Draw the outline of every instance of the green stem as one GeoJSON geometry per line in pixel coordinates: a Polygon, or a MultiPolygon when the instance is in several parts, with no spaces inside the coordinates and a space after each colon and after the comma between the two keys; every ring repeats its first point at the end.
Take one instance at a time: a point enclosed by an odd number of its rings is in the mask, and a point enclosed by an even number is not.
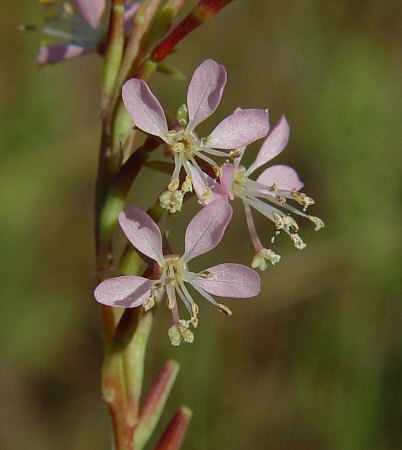
{"type": "Polygon", "coordinates": [[[117,76],[122,59],[124,46],[124,4],[123,0],[113,0],[113,4],[111,10],[111,14],[107,44],[103,69],[102,90],[102,109],[107,105],[114,90],[117,76]]]}
{"type": "Polygon", "coordinates": [[[108,107],[110,113],[115,109],[116,103],[120,94],[121,88],[135,62],[137,57],[140,53],[142,40],[149,29],[157,11],[161,0],[143,0],[140,7],[135,16],[134,20],[133,29],[127,43],[120,69],[118,74],[114,92],[108,107]]]}

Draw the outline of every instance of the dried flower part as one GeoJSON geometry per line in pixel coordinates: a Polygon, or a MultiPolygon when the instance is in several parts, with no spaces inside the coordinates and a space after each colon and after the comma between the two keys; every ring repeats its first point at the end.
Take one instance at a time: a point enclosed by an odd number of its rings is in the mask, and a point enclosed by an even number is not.
{"type": "MultiPolygon", "coordinates": [[[[199,294],[227,315],[232,315],[229,308],[217,302],[211,295],[223,297],[244,298],[252,297],[258,294],[260,289],[260,282],[258,274],[250,268],[238,264],[226,263],[211,267],[199,273],[190,272],[188,265],[190,260],[211,250],[219,244],[232,215],[232,209],[226,202],[216,201],[203,208],[191,221],[187,228],[185,238],[185,251],[183,256],[163,254],[161,232],[153,220],[139,208],[131,207],[122,212],[119,217],[120,225],[130,241],[140,252],[153,259],[156,263],[152,280],[136,276],[116,277],[103,282],[95,289],[95,298],[101,303],[111,306],[134,307],[142,305],[146,311],[153,307],[162,292],[166,293],[166,304],[172,314],[173,324],[168,333],[173,345],[178,345],[182,342],[192,343],[195,337],[189,327],[197,328],[199,309],[186,285],[191,285],[199,294]],[[190,320],[181,320],[179,313],[177,295],[185,306],[190,316],[190,320]]],[[[165,191],[170,195],[174,195],[179,191],[173,192],[165,191]]]]}

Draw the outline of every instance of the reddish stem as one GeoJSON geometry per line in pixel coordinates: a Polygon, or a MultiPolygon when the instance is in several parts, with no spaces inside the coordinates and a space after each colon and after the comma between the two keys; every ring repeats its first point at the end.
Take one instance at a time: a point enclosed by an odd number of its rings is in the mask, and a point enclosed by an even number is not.
{"type": "Polygon", "coordinates": [[[207,20],[214,16],[225,6],[233,0],[200,0],[198,4],[188,16],[184,18],[182,22],[175,28],[172,31],[153,51],[150,58],[155,62],[159,62],[171,53],[175,47],[183,38],[207,20]]]}

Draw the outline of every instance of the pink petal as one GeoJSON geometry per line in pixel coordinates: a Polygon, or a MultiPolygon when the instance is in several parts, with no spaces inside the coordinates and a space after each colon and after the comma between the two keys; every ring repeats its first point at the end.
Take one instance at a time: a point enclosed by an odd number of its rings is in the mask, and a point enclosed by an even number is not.
{"type": "Polygon", "coordinates": [[[198,279],[192,282],[211,294],[223,297],[242,298],[254,297],[260,293],[260,277],[254,270],[241,264],[225,263],[206,269],[205,272],[209,272],[211,276],[207,278],[198,279]]]}
{"type": "Polygon", "coordinates": [[[166,119],[163,109],[159,102],[150,90],[146,82],[142,80],[133,78],[127,81],[122,88],[122,97],[126,108],[136,126],[142,130],[150,134],[161,137],[163,139],[168,130],[166,119]]]}
{"type": "Polygon", "coordinates": [[[234,164],[226,163],[224,163],[221,168],[222,170],[220,177],[220,184],[224,192],[227,193],[228,197],[232,200],[234,199],[233,191],[232,187],[233,183],[235,168],[234,164]]]}
{"type": "Polygon", "coordinates": [[[297,172],[292,168],[286,165],[276,165],[271,167],[270,167],[261,173],[257,180],[257,182],[266,186],[272,186],[275,182],[278,188],[280,189],[292,191],[293,190],[297,191],[301,189],[304,185],[299,178],[297,172]]]}
{"type": "Polygon", "coordinates": [[[110,306],[117,306],[129,308],[138,306],[144,303],[150,295],[150,289],[155,282],[146,278],[138,276],[122,276],[102,281],[95,290],[94,295],[98,302],[110,306]]]}
{"type": "Polygon", "coordinates": [[[204,173],[204,177],[201,177],[197,170],[196,171],[190,163],[188,166],[190,170],[194,190],[201,203],[204,205],[211,203],[218,200],[222,201],[226,201],[227,196],[224,190],[222,189],[220,184],[208,175],[204,173]],[[211,192],[209,196],[205,199],[203,199],[203,195],[207,188],[211,188],[211,192]]]}
{"type": "Polygon", "coordinates": [[[85,20],[90,24],[92,28],[97,28],[98,25],[105,9],[105,0],[75,0],[74,2],[77,9],[85,20]]]}
{"type": "Polygon", "coordinates": [[[182,258],[183,262],[187,262],[195,257],[205,253],[211,250],[217,246],[221,240],[232,215],[232,210],[231,206],[224,202],[219,200],[205,206],[191,221],[187,228],[185,238],[185,253],[182,258]]]}
{"type": "Polygon", "coordinates": [[[234,149],[246,146],[252,142],[266,136],[269,130],[269,120],[267,111],[258,109],[248,109],[236,112],[224,119],[214,130],[209,137],[206,145],[211,148],[234,149]]]}
{"type": "Polygon", "coordinates": [[[127,237],[135,248],[141,252],[154,260],[160,265],[162,265],[164,260],[162,250],[162,240],[161,233],[159,228],[149,215],[139,208],[132,206],[122,211],[119,215],[118,218],[120,225],[127,237]]]}
{"type": "Polygon", "coordinates": [[[249,169],[248,172],[250,175],[254,170],[263,165],[272,159],[276,156],[281,153],[288,143],[290,130],[288,123],[285,117],[286,116],[282,116],[278,123],[270,132],[267,137],[264,141],[256,158],[256,159],[249,169]]]}
{"type": "Polygon", "coordinates": [[[37,63],[40,65],[51,64],[59,62],[68,59],[80,56],[84,54],[89,52],[89,50],[83,47],[65,43],[67,44],[41,45],[39,48],[37,59],[37,63]]]}
{"type": "Polygon", "coordinates": [[[189,117],[189,122],[187,127],[187,131],[191,131],[214,112],[219,104],[227,80],[227,76],[225,68],[212,59],[206,59],[195,71],[190,82],[187,95],[187,102],[189,117]]]}

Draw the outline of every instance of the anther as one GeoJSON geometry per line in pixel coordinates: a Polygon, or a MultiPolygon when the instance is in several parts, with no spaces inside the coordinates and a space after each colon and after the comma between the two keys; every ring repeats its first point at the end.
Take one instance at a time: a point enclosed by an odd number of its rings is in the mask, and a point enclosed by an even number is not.
{"type": "Polygon", "coordinates": [[[186,176],[186,178],[184,182],[182,184],[181,189],[184,193],[191,192],[192,190],[192,180],[190,176],[186,176]]]}
{"type": "Polygon", "coordinates": [[[306,246],[306,245],[303,241],[298,234],[291,234],[290,237],[293,242],[294,245],[296,249],[303,250],[306,246]]]}
{"type": "Polygon", "coordinates": [[[225,305],[221,304],[218,304],[218,310],[223,313],[227,315],[228,316],[232,316],[233,314],[231,310],[225,305]]]}
{"type": "Polygon", "coordinates": [[[315,225],[315,231],[317,231],[324,227],[325,225],[323,221],[319,218],[315,216],[308,216],[308,217],[315,225]]]}
{"type": "Polygon", "coordinates": [[[172,192],[177,190],[179,188],[180,180],[177,178],[170,182],[168,186],[168,190],[172,192]]]}
{"type": "Polygon", "coordinates": [[[299,229],[299,227],[296,221],[290,216],[284,216],[283,219],[283,224],[288,231],[289,231],[290,228],[293,228],[296,233],[299,229]]]}
{"type": "Polygon", "coordinates": [[[192,303],[191,308],[192,312],[192,316],[195,317],[197,317],[199,313],[199,308],[197,304],[196,303],[192,303]]]}
{"type": "Polygon", "coordinates": [[[169,310],[172,310],[174,308],[175,304],[175,302],[173,298],[169,296],[168,295],[166,300],[167,302],[167,306],[169,310]]]}
{"type": "Polygon", "coordinates": [[[284,227],[284,220],[278,213],[274,212],[273,215],[275,226],[277,229],[278,230],[283,229],[284,227]]]}
{"type": "Polygon", "coordinates": [[[200,278],[207,279],[212,277],[212,274],[208,271],[203,271],[198,274],[202,277],[200,278]]]}
{"type": "Polygon", "coordinates": [[[152,296],[147,299],[147,300],[143,305],[145,311],[147,311],[151,309],[155,304],[155,301],[153,297],[152,296]]]}
{"type": "Polygon", "coordinates": [[[183,152],[184,152],[185,148],[184,144],[180,142],[179,143],[175,143],[172,147],[173,152],[179,154],[183,152]]]}

